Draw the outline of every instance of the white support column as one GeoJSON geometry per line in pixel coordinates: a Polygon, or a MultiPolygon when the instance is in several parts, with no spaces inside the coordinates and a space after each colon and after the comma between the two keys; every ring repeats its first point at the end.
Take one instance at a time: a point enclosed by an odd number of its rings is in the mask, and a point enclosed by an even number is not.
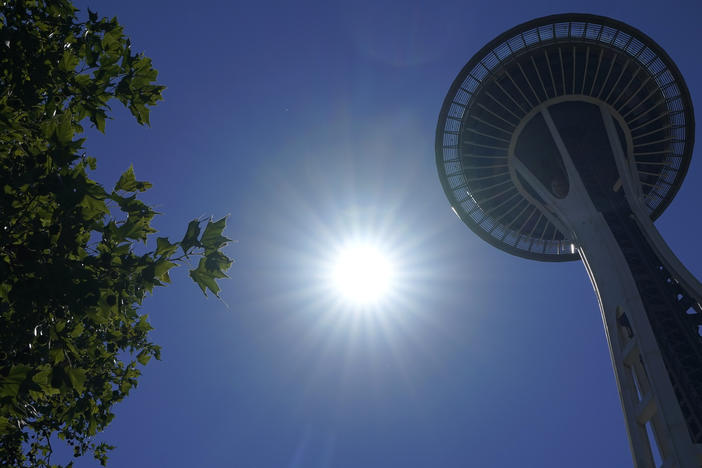
{"type": "MultiPolygon", "coordinates": [[[[651,451],[654,443],[662,458],[662,467],[689,468],[700,468],[702,464],[699,448],[691,439],[635,281],[622,251],[602,214],[596,210],[580,177],[565,145],[548,111],[545,107],[541,112],[559,151],[569,180],[569,193],[563,198],[556,198],[516,156],[512,161],[516,170],[543,200],[545,205],[567,230],[576,243],[598,298],[628,432],[635,468],[657,468],[651,451]],[[650,440],[646,428],[649,424],[655,440],[650,440]]],[[[617,159],[624,157],[609,112],[602,107],[606,127],[617,159]]],[[[617,163],[627,195],[637,188],[625,167],[627,163],[623,160],[617,163]]],[[[643,211],[644,219],[637,220],[640,225],[652,224],[643,211]]],[[[641,218],[642,212],[637,208],[633,216],[641,218]]],[[[689,283],[695,279],[687,272],[689,283]]],[[[674,266],[674,260],[667,259],[674,266]]]]}
{"type": "Polygon", "coordinates": [[[652,448],[655,442],[665,466],[684,468],[699,468],[701,464],[692,442],[658,346],[637,288],[624,257],[606,222],[598,212],[600,220],[594,219],[587,225],[580,225],[578,229],[581,256],[597,293],[628,430],[636,468],[654,467],[652,448]],[[650,422],[655,439],[650,441],[645,426],[650,422]],[[630,338],[627,328],[622,325],[624,318],[633,332],[630,338]]]}

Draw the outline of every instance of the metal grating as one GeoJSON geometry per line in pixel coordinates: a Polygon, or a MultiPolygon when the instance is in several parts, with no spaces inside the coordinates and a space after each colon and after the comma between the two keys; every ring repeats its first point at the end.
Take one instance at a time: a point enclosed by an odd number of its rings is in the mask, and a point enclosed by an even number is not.
{"type": "Polygon", "coordinates": [[[566,14],[537,19],[514,28],[489,43],[469,61],[455,80],[444,102],[437,127],[437,166],[442,184],[451,204],[460,218],[473,230],[493,245],[516,255],[539,260],[564,261],[580,258],[571,251],[571,242],[528,201],[519,192],[510,178],[507,163],[507,152],[511,136],[520,121],[535,107],[543,102],[560,96],[583,95],[609,103],[623,118],[634,141],[628,156],[634,159],[650,216],[655,220],[668,205],[677,191],[687,171],[694,141],[694,117],[686,84],[673,61],[655,42],[639,31],[623,23],[604,17],[580,14],[566,14]]]}

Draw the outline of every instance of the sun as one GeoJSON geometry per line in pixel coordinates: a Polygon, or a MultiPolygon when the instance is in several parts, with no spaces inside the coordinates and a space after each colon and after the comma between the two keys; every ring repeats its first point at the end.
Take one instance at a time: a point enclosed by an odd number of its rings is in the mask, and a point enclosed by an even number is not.
{"type": "Polygon", "coordinates": [[[346,246],[339,250],[335,259],[332,271],[332,283],[340,295],[350,304],[360,306],[376,304],[388,295],[392,290],[395,277],[395,268],[390,258],[377,247],[371,244],[354,243],[346,246]]]}

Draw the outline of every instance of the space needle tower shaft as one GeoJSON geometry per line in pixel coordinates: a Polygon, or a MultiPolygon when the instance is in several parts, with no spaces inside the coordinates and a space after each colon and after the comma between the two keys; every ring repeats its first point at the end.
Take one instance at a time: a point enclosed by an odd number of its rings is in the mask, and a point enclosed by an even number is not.
{"type": "Polygon", "coordinates": [[[652,223],[673,199],[687,171],[694,141],[694,117],[688,90],[673,60],[642,32],[612,19],[592,15],[568,14],[537,19],[507,31],[484,47],[461,71],[445,99],[437,128],[437,165],[442,185],[456,214],[476,233],[495,246],[515,255],[542,261],[583,260],[598,299],[636,468],[663,467],[702,468],[702,287],[671,251],[652,223]]]}
{"type": "Polygon", "coordinates": [[[586,267],[598,298],[636,466],[653,467],[656,457],[667,462],[662,466],[699,467],[701,462],[698,443],[702,419],[699,390],[699,376],[702,371],[698,333],[689,321],[688,315],[696,315],[702,302],[700,285],[667,248],[644,209],[642,194],[625,154],[611,109],[604,105],[578,99],[541,107],[538,112],[546,128],[526,125],[528,131],[548,131],[545,135],[522,135],[523,138],[537,138],[542,146],[550,139],[560,159],[552,162],[560,167],[550,172],[562,172],[549,188],[533,173],[544,168],[536,166],[533,171],[514,154],[513,166],[525,185],[535,192],[546,215],[567,234],[586,267]],[[568,124],[559,128],[551,115],[562,116],[563,112],[569,116],[568,124]],[[568,186],[567,195],[557,186],[565,181],[568,186]]]}

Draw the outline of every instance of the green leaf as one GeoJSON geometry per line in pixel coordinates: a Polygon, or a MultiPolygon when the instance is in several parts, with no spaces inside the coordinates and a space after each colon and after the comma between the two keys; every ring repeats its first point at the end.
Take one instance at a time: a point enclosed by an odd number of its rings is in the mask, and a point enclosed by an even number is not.
{"type": "Polygon", "coordinates": [[[123,173],[115,186],[114,190],[116,191],[123,190],[129,192],[136,190],[136,180],[132,164],[130,167],[123,173]]]}
{"type": "Polygon", "coordinates": [[[72,53],[70,49],[64,51],[62,58],[59,62],[59,69],[65,72],[69,72],[74,71],[80,62],[78,58],[72,53]]]}
{"type": "Polygon", "coordinates": [[[105,215],[109,214],[109,210],[105,204],[104,200],[99,199],[89,195],[86,195],[83,199],[79,205],[82,209],[83,216],[87,219],[100,219],[105,215]]]}
{"type": "Polygon", "coordinates": [[[55,129],[55,133],[58,140],[61,144],[66,144],[72,141],[74,133],[72,122],[72,117],[70,112],[64,112],[59,118],[58,124],[55,129]]]}
{"type": "Polygon", "coordinates": [[[130,253],[132,244],[131,243],[131,242],[120,243],[117,247],[114,248],[113,253],[116,256],[121,256],[130,253]]]}
{"type": "Polygon", "coordinates": [[[51,387],[50,382],[51,384],[52,369],[47,365],[39,367],[40,371],[35,374],[32,379],[37,384],[44,390],[45,390],[51,387]]]}
{"type": "Polygon", "coordinates": [[[92,81],[90,75],[86,74],[78,74],[80,75],[75,75],[74,77],[76,84],[80,87],[84,87],[88,86],[91,82],[92,81]]]}
{"type": "Polygon", "coordinates": [[[143,217],[130,215],[125,223],[119,227],[118,232],[123,238],[128,238],[138,240],[146,240],[148,235],[157,231],[150,226],[149,219],[143,217]]]}
{"type": "Polygon", "coordinates": [[[0,378],[0,398],[5,397],[16,397],[19,391],[21,385],[27,378],[32,369],[28,366],[22,365],[12,366],[7,377],[0,378]]]}
{"type": "Polygon", "coordinates": [[[188,254],[190,249],[195,246],[199,246],[200,244],[198,240],[198,237],[200,233],[200,223],[198,220],[194,220],[189,223],[186,233],[184,237],[180,243],[182,249],[185,254],[188,254]]]}
{"type": "Polygon", "coordinates": [[[169,257],[175,253],[178,247],[178,243],[171,244],[167,237],[157,237],[157,248],[155,252],[156,255],[159,256],[169,257]]]}
{"type": "Polygon", "coordinates": [[[51,361],[53,365],[57,365],[65,359],[65,356],[63,348],[52,348],[49,352],[49,356],[51,361]]]}
{"type": "Polygon", "coordinates": [[[150,126],[150,121],[149,116],[150,112],[148,108],[144,104],[140,102],[134,102],[128,107],[132,113],[136,118],[138,123],[144,125],[150,126]]]}
{"type": "Polygon", "coordinates": [[[130,166],[122,175],[115,186],[114,190],[117,191],[122,190],[128,192],[132,192],[137,191],[142,192],[147,190],[152,187],[151,183],[143,181],[137,181],[134,174],[133,165],[130,166]]]}
{"type": "Polygon", "coordinates": [[[206,252],[217,250],[231,240],[221,235],[226,225],[226,217],[224,217],[215,222],[209,221],[200,240],[201,243],[206,252]]]}
{"type": "Polygon", "coordinates": [[[12,285],[6,283],[2,283],[1,285],[0,283],[0,299],[5,299],[6,301],[9,297],[9,294],[12,288],[12,285]]]}
{"type": "Polygon", "coordinates": [[[0,416],[0,433],[6,433],[13,427],[8,418],[4,417],[5,416],[0,416]]]}
{"type": "Polygon", "coordinates": [[[105,129],[106,113],[102,109],[98,109],[91,117],[91,120],[100,132],[104,133],[105,129]]]}
{"type": "Polygon", "coordinates": [[[105,33],[102,39],[102,44],[103,48],[107,49],[114,45],[118,45],[118,43],[121,38],[122,34],[122,28],[118,27],[109,31],[105,33]]]}
{"type": "Polygon", "coordinates": [[[214,279],[227,277],[224,273],[220,271],[208,269],[206,265],[206,258],[201,258],[197,268],[189,271],[189,274],[193,280],[197,283],[205,295],[207,295],[207,288],[219,298],[219,294],[220,288],[214,279]]]}
{"type": "Polygon", "coordinates": [[[142,333],[146,333],[154,328],[149,324],[148,320],[148,316],[149,315],[145,314],[140,316],[139,315],[139,320],[135,325],[135,329],[142,333]]]}
{"type": "Polygon", "coordinates": [[[83,333],[84,327],[82,323],[78,323],[71,332],[70,335],[71,337],[75,338],[79,336],[83,333]]]}
{"type": "Polygon", "coordinates": [[[68,378],[73,389],[80,393],[84,390],[85,386],[86,376],[86,372],[84,369],[74,368],[66,368],[65,371],[68,378]]]}
{"type": "Polygon", "coordinates": [[[106,323],[117,311],[117,297],[114,291],[109,289],[100,289],[100,296],[98,302],[98,309],[94,318],[97,323],[106,323]]]}
{"type": "Polygon", "coordinates": [[[205,262],[205,266],[209,271],[217,273],[217,278],[223,278],[228,276],[224,273],[231,265],[233,261],[220,251],[214,251],[207,254],[204,258],[205,262]]]}
{"type": "Polygon", "coordinates": [[[140,364],[145,365],[148,363],[152,356],[151,355],[147,350],[142,350],[137,356],[137,360],[140,364]]]}
{"type": "Polygon", "coordinates": [[[166,282],[170,282],[170,279],[168,275],[169,270],[177,265],[174,263],[163,259],[158,261],[154,265],[154,278],[158,280],[166,282]]]}

